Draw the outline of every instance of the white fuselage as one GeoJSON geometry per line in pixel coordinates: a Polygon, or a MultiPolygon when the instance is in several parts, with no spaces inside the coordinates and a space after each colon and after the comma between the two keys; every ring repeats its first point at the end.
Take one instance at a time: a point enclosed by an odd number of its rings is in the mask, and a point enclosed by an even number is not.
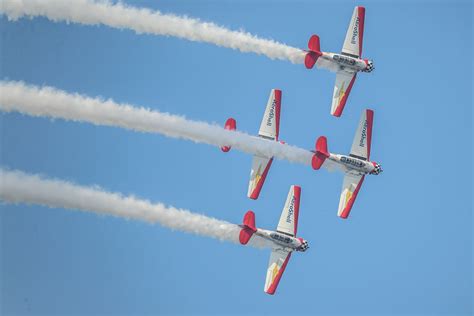
{"type": "Polygon", "coordinates": [[[366,70],[368,64],[363,59],[352,57],[347,55],[325,52],[320,52],[323,54],[319,58],[329,61],[338,65],[341,70],[347,70],[350,72],[357,72],[366,70]]]}
{"type": "Polygon", "coordinates": [[[307,242],[301,238],[291,236],[284,233],[257,228],[257,231],[254,233],[257,235],[271,241],[277,245],[280,246],[286,250],[291,251],[305,251],[307,247],[303,247],[305,242],[307,246],[307,242]]]}
{"type": "Polygon", "coordinates": [[[373,162],[357,158],[353,156],[350,156],[330,153],[330,157],[326,158],[332,161],[343,167],[345,172],[360,175],[364,175],[369,174],[375,170],[375,167],[373,162]]]}

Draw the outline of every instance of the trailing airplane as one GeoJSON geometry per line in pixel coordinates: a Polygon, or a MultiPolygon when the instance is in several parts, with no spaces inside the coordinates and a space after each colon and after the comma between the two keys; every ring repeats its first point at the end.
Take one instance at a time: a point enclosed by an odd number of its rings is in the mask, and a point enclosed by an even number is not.
{"type": "MultiPolygon", "coordinates": [[[[279,133],[280,116],[281,106],[281,98],[282,94],[281,90],[276,89],[272,89],[266,107],[259,131],[258,136],[267,140],[274,141],[278,141],[279,133]]],[[[254,155],[251,168],[250,177],[247,196],[252,199],[258,199],[261,190],[273,161],[273,157],[269,157],[254,155]]],[[[236,120],[230,117],[225,124],[225,129],[230,130],[236,130],[236,120]]],[[[230,151],[231,147],[229,146],[224,146],[220,148],[224,152],[230,151]]]]}
{"type": "Polygon", "coordinates": [[[351,21],[348,28],[341,54],[324,52],[321,52],[319,35],[312,35],[308,43],[309,50],[305,57],[305,64],[306,68],[311,69],[318,61],[322,63],[328,62],[334,65],[338,68],[336,75],[336,80],[332,99],[331,114],[340,118],[358,72],[370,72],[374,70],[373,61],[361,58],[362,52],[365,12],[365,8],[359,6],[354,9],[351,21]]]}
{"type": "Polygon", "coordinates": [[[255,215],[252,211],[248,211],[245,215],[241,227],[239,238],[241,244],[246,245],[254,234],[270,241],[274,244],[268,265],[264,290],[267,293],[273,295],[276,290],[285,269],[293,251],[305,252],[309,247],[307,241],[300,237],[296,237],[298,222],[301,188],[295,185],[291,186],[276,231],[272,231],[258,228],[255,225],[255,215]]]}
{"type": "Polygon", "coordinates": [[[373,120],[373,111],[367,108],[362,114],[353,142],[349,156],[330,153],[327,147],[327,140],[325,136],[320,136],[316,142],[316,150],[312,160],[312,168],[318,171],[327,159],[341,166],[345,173],[338,211],[338,215],[342,218],[347,218],[350,212],[364,179],[366,174],[377,175],[384,171],[379,163],[370,161],[373,120]]]}

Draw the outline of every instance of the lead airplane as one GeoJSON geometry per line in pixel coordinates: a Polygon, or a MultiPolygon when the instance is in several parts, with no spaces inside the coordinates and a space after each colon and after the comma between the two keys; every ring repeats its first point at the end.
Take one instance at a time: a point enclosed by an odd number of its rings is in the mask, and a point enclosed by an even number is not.
{"type": "MultiPolygon", "coordinates": [[[[282,90],[272,89],[269,97],[263,117],[258,134],[258,137],[263,138],[270,141],[274,141],[278,142],[279,132],[282,90]]],[[[247,196],[252,199],[258,199],[260,193],[268,173],[273,161],[273,157],[269,157],[254,155],[253,157],[247,196]]],[[[225,124],[225,129],[230,130],[236,130],[236,120],[233,118],[229,118],[225,124]]],[[[229,152],[232,146],[224,146],[220,148],[224,152],[229,152]]]]}
{"type": "Polygon", "coordinates": [[[312,158],[312,168],[318,171],[327,159],[342,167],[345,173],[338,211],[338,216],[344,219],[348,217],[365,177],[366,174],[377,175],[384,171],[379,163],[370,161],[373,120],[374,114],[372,110],[368,109],[362,113],[358,128],[355,135],[349,155],[334,154],[329,152],[327,146],[327,140],[325,136],[319,137],[316,143],[316,151],[312,158]]]}
{"type": "Polygon", "coordinates": [[[362,51],[365,15],[365,7],[357,6],[354,10],[346,35],[341,54],[325,52],[321,52],[320,45],[320,38],[316,35],[311,36],[308,43],[309,50],[305,57],[305,64],[306,68],[311,69],[316,64],[330,63],[337,68],[336,79],[332,100],[331,113],[333,116],[340,117],[342,113],[348,97],[356,78],[358,71],[369,72],[374,71],[373,61],[366,59],[362,59],[362,51]]]}
{"type": "Polygon", "coordinates": [[[254,234],[272,242],[273,246],[267,270],[266,279],[264,289],[266,293],[273,295],[275,292],[293,251],[305,252],[309,247],[307,241],[300,237],[296,237],[298,222],[301,188],[293,185],[290,188],[276,231],[272,231],[258,228],[255,225],[255,214],[250,210],[244,215],[243,224],[239,226],[242,228],[239,236],[239,240],[242,245],[246,245],[254,234]]]}

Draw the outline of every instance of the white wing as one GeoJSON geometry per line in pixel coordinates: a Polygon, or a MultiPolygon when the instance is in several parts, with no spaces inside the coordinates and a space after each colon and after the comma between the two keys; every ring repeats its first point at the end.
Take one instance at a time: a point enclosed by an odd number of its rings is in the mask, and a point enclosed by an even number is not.
{"type": "Polygon", "coordinates": [[[341,115],[354,82],[356,78],[356,72],[349,72],[346,70],[339,70],[336,75],[336,80],[334,88],[332,101],[331,114],[337,117],[341,115]]]}
{"type": "Polygon", "coordinates": [[[277,227],[277,231],[288,234],[292,236],[296,235],[297,231],[299,211],[301,188],[298,186],[292,185],[290,189],[277,227]]]}
{"type": "Polygon", "coordinates": [[[267,104],[266,108],[260,127],[259,132],[259,136],[270,139],[274,140],[278,140],[279,132],[280,115],[281,105],[281,90],[272,89],[267,104]]]}
{"type": "Polygon", "coordinates": [[[270,258],[267,270],[265,286],[264,291],[269,294],[274,294],[278,285],[282,275],[291,256],[291,252],[285,250],[279,249],[273,249],[270,258]]]}
{"type": "Polygon", "coordinates": [[[348,174],[345,174],[339,205],[338,212],[338,216],[342,218],[346,218],[348,217],[354,202],[357,196],[365,176],[348,174]]]}
{"type": "Polygon", "coordinates": [[[365,7],[355,7],[346,35],[342,51],[342,53],[359,59],[362,54],[362,48],[364,27],[365,13],[365,7]]]}
{"type": "Polygon", "coordinates": [[[253,156],[252,164],[249,183],[248,190],[248,197],[252,199],[258,199],[258,197],[265,181],[267,175],[272,163],[273,158],[269,158],[257,156],[253,156]]]}
{"type": "Polygon", "coordinates": [[[372,136],[373,116],[374,114],[372,110],[368,109],[363,111],[359,123],[358,128],[354,137],[353,143],[351,149],[350,155],[360,159],[369,160],[370,158],[371,140],[372,136]]]}

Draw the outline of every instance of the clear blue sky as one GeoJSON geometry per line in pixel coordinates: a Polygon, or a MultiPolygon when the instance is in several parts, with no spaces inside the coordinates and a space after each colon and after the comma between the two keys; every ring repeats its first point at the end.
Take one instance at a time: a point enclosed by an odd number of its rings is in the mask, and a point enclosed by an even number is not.
{"type": "Polygon", "coordinates": [[[349,220],[340,220],[336,215],[343,174],[315,170],[283,161],[275,161],[258,202],[245,198],[251,157],[235,151],[225,155],[217,148],[150,134],[140,134],[120,129],[1,113],[1,166],[73,181],[83,185],[96,184],[111,190],[173,205],[237,223],[248,209],[255,210],[258,227],[275,228],[290,184],[302,185],[302,195],[299,233],[311,243],[309,252],[294,254],[274,298],[262,292],[269,250],[259,250],[178,232],[148,224],[87,213],[20,205],[1,205],[1,292],[0,301],[2,314],[123,314],[186,315],[190,314],[347,315],[467,315],[473,313],[472,262],[472,3],[452,1],[387,3],[342,1],[334,2],[205,2],[141,1],[134,4],[196,17],[304,48],[311,33],[320,34],[322,50],[339,52],[355,4],[366,5],[364,56],[374,60],[376,71],[359,76],[341,119],[328,115],[335,74],[322,70],[307,71],[304,66],[175,38],[142,35],[109,28],[50,22],[42,18],[11,23],[1,16],[1,79],[16,80],[127,102],[210,122],[224,123],[228,116],[236,117],[239,129],[256,134],[271,87],[283,89],[281,138],[292,144],[312,149],[317,136],[327,135],[330,151],[348,153],[361,111],[368,106],[375,110],[372,159],[384,165],[384,174],[367,178],[349,220]]]}

